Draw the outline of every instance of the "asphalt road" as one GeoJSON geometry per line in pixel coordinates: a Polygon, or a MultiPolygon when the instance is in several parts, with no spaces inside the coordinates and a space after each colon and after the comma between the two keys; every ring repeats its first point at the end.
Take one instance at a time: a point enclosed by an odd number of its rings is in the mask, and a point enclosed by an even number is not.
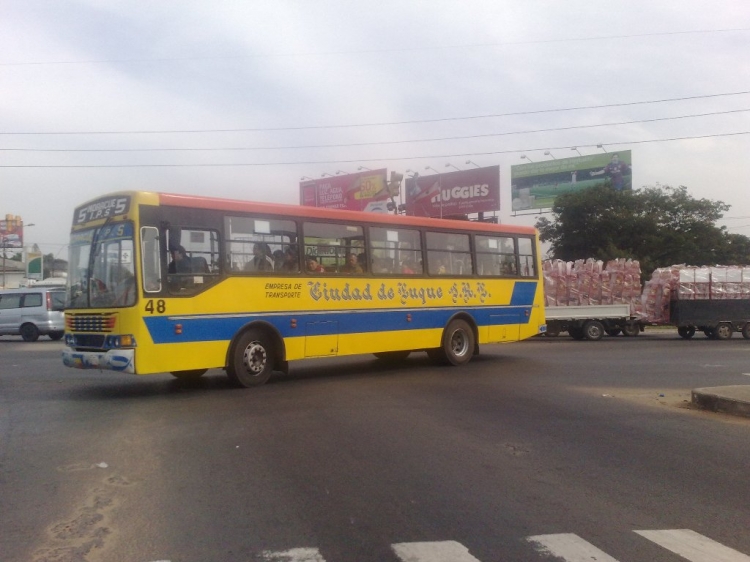
{"type": "Polygon", "coordinates": [[[319,562],[459,562],[559,560],[675,561],[686,559],[700,561],[748,561],[750,554],[750,420],[690,409],[689,390],[695,387],[750,383],[750,341],[681,340],[670,331],[587,343],[560,337],[482,348],[482,355],[463,368],[438,367],[418,353],[398,365],[385,365],[368,356],[300,362],[262,388],[237,391],[218,370],[190,385],[166,375],[146,377],[65,369],[59,359],[61,344],[44,340],[30,345],[13,338],[0,338],[0,559],[9,562],[151,562],[270,561],[319,562]]]}

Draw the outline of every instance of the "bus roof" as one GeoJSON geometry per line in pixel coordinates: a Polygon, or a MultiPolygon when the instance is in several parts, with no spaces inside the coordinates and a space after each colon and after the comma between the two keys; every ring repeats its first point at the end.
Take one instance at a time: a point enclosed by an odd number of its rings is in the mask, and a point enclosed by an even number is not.
{"type": "Polygon", "coordinates": [[[267,203],[163,193],[158,193],[159,204],[164,205],[193,208],[249,212],[288,216],[298,218],[306,218],[375,223],[404,226],[416,226],[448,229],[452,228],[477,231],[493,231],[505,233],[535,235],[536,229],[532,227],[496,224],[483,222],[394,215],[381,213],[364,213],[360,211],[338,210],[287,204],[267,203]]]}

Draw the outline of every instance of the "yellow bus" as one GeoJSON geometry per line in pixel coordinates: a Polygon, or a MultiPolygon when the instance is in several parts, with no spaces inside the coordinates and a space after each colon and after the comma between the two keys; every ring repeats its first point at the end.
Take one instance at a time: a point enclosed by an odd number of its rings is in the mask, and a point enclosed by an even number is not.
{"type": "Polygon", "coordinates": [[[464,364],[479,352],[479,344],[518,341],[545,331],[538,237],[535,228],[379,214],[134,191],[108,195],[76,207],[71,232],[63,362],[68,367],[146,374],[171,372],[177,378],[196,379],[212,368],[222,368],[237,386],[250,387],[265,383],[273,371],[288,371],[289,360],[370,353],[385,360],[400,360],[415,351],[425,351],[435,360],[454,365],[464,364]]]}

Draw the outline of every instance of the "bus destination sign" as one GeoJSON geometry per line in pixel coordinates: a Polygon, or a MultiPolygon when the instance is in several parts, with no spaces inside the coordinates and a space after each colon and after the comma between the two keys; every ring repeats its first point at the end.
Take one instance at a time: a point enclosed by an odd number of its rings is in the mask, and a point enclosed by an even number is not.
{"type": "Polygon", "coordinates": [[[80,207],[76,208],[74,215],[73,225],[76,226],[93,220],[104,219],[128,213],[130,205],[130,196],[111,196],[96,200],[80,207]]]}

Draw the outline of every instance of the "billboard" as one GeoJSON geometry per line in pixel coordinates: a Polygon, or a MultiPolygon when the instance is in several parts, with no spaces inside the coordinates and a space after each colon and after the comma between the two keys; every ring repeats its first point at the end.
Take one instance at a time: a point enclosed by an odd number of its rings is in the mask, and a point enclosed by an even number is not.
{"type": "Polygon", "coordinates": [[[511,166],[512,211],[551,208],[557,196],[567,193],[583,190],[603,183],[608,180],[614,189],[619,191],[632,189],[632,156],[630,150],[613,153],[604,153],[511,166]]]}
{"type": "Polygon", "coordinates": [[[441,217],[499,210],[500,206],[499,189],[499,165],[481,168],[408,178],[405,183],[406,201],[406,213],[410,215],[434,217],[441,217]]]}
{"type": "Polygon", "coordinates": [[[374,212],[387,212],[387,203],[390,197],[386,179],[387,169],[381,169],[300,182],[300,204],[306,206],[374,212]]]}
{"type": "Polygon", "coordinates": [[[20,216],[6,215],[6,220],[0,220],[0,247],[5,248],[23,248],[23,224],[20,216]]]}

